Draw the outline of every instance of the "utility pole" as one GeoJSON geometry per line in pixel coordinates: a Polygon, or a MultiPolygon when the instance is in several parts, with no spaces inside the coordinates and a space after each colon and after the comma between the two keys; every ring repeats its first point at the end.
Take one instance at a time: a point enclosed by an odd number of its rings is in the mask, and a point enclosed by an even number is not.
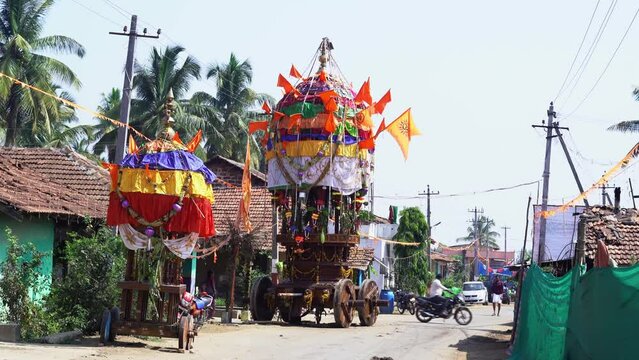
{"type": "Polygon", "coordinates": [[[634,193],[631,179],[629,177],[629,182],[631,194],[632,202],[633,200],[633,208],[636,209],[637,209],[635,199],[639,197],[639,196],[635,195],[634,193]]]}
{"type": "Polygon", "coordinates": [[[474,281],[479,271],[478,254],[479,256],[479,233],[478,218],[478,214],[482,214],[484,213],[483,209],[479,211],[476,206],[474,209],[467,211],[474,214],[473,227],[474,227],[473,256],[474,258],[473,263],[473,267],[471,277],[471,281],[474,281]]]}
{"type": "Polygon", "coordinates": [[[440,195],[439,191],[431,192],[430,185],[427,185],[427,191],[418,194],[418,195],[427,197],[427,221],[428,225],[427,232],[427,260],[429,271],[433,270],[432,269],[431,258],[431,233],[432,235],[431,228],[432,230],[431,221],[430,199],[431,195],[440,195]]]}
{"type": "Polygon", "coordinates": [[[506,262],[506,264],[508,263],[507,254],[507,230],[512,228],[505,226],[501,227],[504,231],[504,258],[506,262]]]}
{"type": "MultiPolygon", "coordinates": [[[[558,126],[558,123],[555,123],[554,129],[562,147],[568,162],[574,178],[577,184],[580,193],[584,193],[584,190],[577,173],[568,150],[561,133],[560,129],[570,130],[567,128],[558,126]]],[[[588,199],[585,196],[583,200],[586,207],[589,207],[588,199]]]]}
{"type": "MultiPolygon", "coordinates": [[[[554,105],[552,101],[547,112],[547,124],[539,126],[540,125],[533,125],[533,127],[541,127],[546,128],[546,145],[543,178],[542,203],[541,210],[542,214],[546,212],[548,207],[549,177],[550,173],[551,148],[552,146],[552,131],[554,127],[554,120],[556,117],[556,113],[554,110],[554,105]]],[[[546,218],[542,215],[540,218],[540,236],[539,241],[538,262],[543,263],[546,232],[546,218]]]]}
{"type": "Polygon", "coordinates": [[[156,35],[146,35],[147,29],[145,28],[142,35],[137,33],[137,15],[132,15],[130,27],[129,33],[125,25],[123,32],[108,32],[112,35],[126,36],[129,38],[122,94],[120,109],[120,121],[127,125],[124,127],[118,127],[115,154],[115,162],[118,163],[124,158],[125,149],[127,140],[131,100],[133,72],[133,64],[134,62],[136,41],[137,37],[158,39],[161,31],[159,28],[156,35]]]}
{"type": "Polygon", "coordinates": [[[602,191],[602,205],[605,206],[606,206],[606,199],[608,199],[608,203],[609,201],[611,208],[613,205],[611,201],[606,191],[608,189],[613,189],[616,187],[614,186],[609,186],[605,185],[608,183],[604,183],[599,187],[602,191]]]}

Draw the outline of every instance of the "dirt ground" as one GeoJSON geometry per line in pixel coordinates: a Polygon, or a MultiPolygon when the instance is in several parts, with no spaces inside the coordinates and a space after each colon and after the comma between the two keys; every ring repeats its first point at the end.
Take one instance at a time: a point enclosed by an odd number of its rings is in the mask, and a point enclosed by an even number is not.
{"type": "Polygon", "coordinates": [[[355,324],[348,329],[341,329],[333,327],[331,316],[327,317],[325,323],[315,325],[311,317],[305,318],[304,326],[290,326],[282,323],[229,325],[207,324],[196,338],[193,351],[186,354],[177,354],[177,339],[142,338],[119,336],[114,346],[98,347],[98,337],[87,337],[67,345],[18,344],[0,343],[0,360],[57,359],[92,359],[99,358],[128,360],[147,359],[172,359],[183,357],[190,359],[280,359],[284,358],[317,359],[391,359],[395,360],[420,358],[486,360],[505,359],[513,316],[512,307],[505,306],[500,317],[492,316],[492,307],[479,305],[471,307],[473,322],[464,328],[451,320],[434,320],[427,324],[420,323],[412,315],[381,315],[374,327],[362,327],[355,324]]]}

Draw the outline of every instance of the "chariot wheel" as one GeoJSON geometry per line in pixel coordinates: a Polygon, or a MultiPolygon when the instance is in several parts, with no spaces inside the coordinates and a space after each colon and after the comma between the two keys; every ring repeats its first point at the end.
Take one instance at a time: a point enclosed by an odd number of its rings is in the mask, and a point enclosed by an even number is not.
{"type": "Polygon", "coordinates": [[[105,345],[109,342],[112,336],[111,332],[112,328],[112,317],[110,309],[104,309],[100,325],[99,338],[99,344],[105,345]]]}
{"type": "Polygon", "coordinates": [[[353,320],[353,304],[356,299],[355,287],[350,279],[342,279],[336,284],[333,297],[334,301],[334,315],[335,321],[339,327],[348,328],[353,320]]]}
{"type": "Polygon", "coordinates": [[[253,320],[258,321],[271,321],[274,316],[274,309],[271,308],[267,299],[268,291],[273,285],[269,276],[264,276],[259,278],[253,283],[250,300],[250,310],[253,320]]]}
{"type": "Polygon", "coordinates": [[[379,298],[379,289],[374,280],[368,279],[361,284],[358,295],[358,300],[362,300],[365,302],[358,307],[358,313],[361,325],[364,326],[372,326],[376,321],[379,310],[377,305],[377,301],[379,298]]]}
{"type": "Polygon", "coordinates": [[[186,345],[185,350],[190,350],[193,348],[193,344],[195,335],[194,326],[195,328],[195,320],[193,316],[189,314],[188,319],[188,333],[186,345]]]}

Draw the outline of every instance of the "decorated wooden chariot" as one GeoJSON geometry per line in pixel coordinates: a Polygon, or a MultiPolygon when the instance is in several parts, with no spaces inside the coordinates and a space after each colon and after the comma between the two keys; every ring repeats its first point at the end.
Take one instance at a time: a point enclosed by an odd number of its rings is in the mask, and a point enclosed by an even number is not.
{"type": "Polygon", "coordinates": [[[173,96],[170,90],[164,112],[164,126],[155,139],[138,148],[131,136],[129,140],[128,153],[120,164],[105,164],[110,171],[112,183],[107,219],[108,224],[116,227],[128,251],[124,280],[118,284],[122,291],[120,305],[104,312],[100,330],[100,342],[104,344],[114,341],[117,335],[141,335],[177,338],[179,351],[189,350],[197,332],[193,315],[178,309],[186,288],[181,279],[183,259],[190,258],[199,239],[214,236],[215,232],[212,210],[213,195],[212,184],[216,177],[193,152],[200,143],[200,133],[186,145],[172,127],[173,96]]]}
{"type": "Polygon", "coordinates": [[[380,290],[375,281],[358,276],[352,261],[355,253],[360,251],[358,229],[360,211],[365,201],[373,168],[374,132],[371,116],[379,113],[390,99],[390,92],[377,105],[371,101],[368,81],[357,94],[341,73],[331,54],[332,44],[326,37],[319,47],[315,56],[319,65],[310,69],[307,77],[303,77],[293,66],[290,75],[298,79],[295,86],[280,74],[278,84],[286,93],[272,110],[267,106],[268,120],[251,124],[254,129],[262,129],[265,134],[262,142],[265,146],[268,165],[268,186],[271,191],[277,214],[273,224],[278,228],[277,243],[287,250],[278,282],[274,284],[270,277],[259,278],[252,286],[249,306],[254,320],[271,321],[278,310],[282,320],[289,323],[300,323],[303,316],[313,313],[318,324],[327,309],[332,309],[336,325],[345,329],[353,323],[356,309],[361,325],[373,326],[379,313],[378,306],[387,304],[379,298],[380,290]]]}

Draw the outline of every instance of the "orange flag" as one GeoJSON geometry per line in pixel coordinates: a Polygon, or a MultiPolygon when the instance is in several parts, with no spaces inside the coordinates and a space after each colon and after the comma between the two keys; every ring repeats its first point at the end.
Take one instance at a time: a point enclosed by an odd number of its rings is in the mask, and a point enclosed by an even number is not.
{"type": "Polygon", "coordinates": [[[365,127],[372,128],[373,124],[371,115],[374,110],[372,106],[362,110],[356,114],[356,118],[358,123],[365,127]]]}
{"type": "Polygon", "coordinates": [[[377,131],[373,137],[373,138],[377,138],[380,133],[386,129],[385,121],[385,117],[380,124],[377,131]]]}
{"type": "Polygon", "coordinates": [[[334,98],[330,98],[325,104],[325,108],[328,113],[332,113],[338,109],[338,105],[334,98]]]}
{"type": "Polygon", "coordinates": [[[202,138],[202,130],[199,130],[196,135],[192,138],[186,146],[189,152],[193,153],[196,150],[200,143],[202,138]]]}
{"type": "Polygon", "coordinates": [[[180,144],[184,145],[179,135],[180,134],[176,132],[174,135],[172,140],[179,143],[180,144]]]}
{"type": "Polygon", "coordinates": [[[241,229],[242,224],[247,232],[252,232],[252,227],[249,216],[249,212],[251,199],[251,183],[250,160],[250,139],[247,139],[245,163],[243,171],[241,191],[241,197],[235,225],[237,229],[241,229]]]}
{"type": "Polygon", "coordinates": [[[374,149],[375,147],[374,139],[372,138],[368,138],[368,139],[360,141],[359,144],[360,149],[374,149]]]}
{"type": "Polygon", "coordinates": [[[300,121],[302,117],[302,115],[301,113],[297,113],[295,114],[291,114],[289,118],[290,120],[288,129],[290,130],[292,127],[297,125],[298,126],[300,125],[300,121]]]}
{"type": "Polygon", "coordinates": [[[128,149],[128,153],[131,154],[135,154],[138,152],[138,148],[132,135],[129,135],[128,149]]]}
{"type": "Polygon", "coordinates": [[[290,76],[298,79],[302,78],[302,76],[300,72],[296,69],[294,65],[292,65],[289,74],[290,76]]]}
{"type": "Polygon", "coordinates": [[[273,117],[275,121],[279,121],[278,120],[285,116],[285,114],[277,111],[275,111],[273,117]]]}
{"type": "Polygon", "coordinates": [[[114,164],[103,162],[102,163],[103,168],[107,169],[109,172],[111,179],[112,186],[115,187],[118,182],[119,165],[115,164],[114,164]]]}
{"type": "Polygon", "coordinates": [[[280,74],[278,78],[277,86],[283,88],[286,94],[288,94],[292,92],[297,93],[297,91],[284,76],[280,74]]]}
{"type": "Polygon", "coordinates": [[[391,94],[389,89],[384,96],[377,102],[375,103],[374,108],[374,113],[378,114],[382,114],[386,106],[391,100],[391,94]]]}
{"type": "Polygon", "coordinates": [[[333,90],[329,90],[318,94],[317,96],[320,97],[320,98],[325,106],[326,106],[327,102],[333,97],[337,97],[338,96],[336,92],[333,90]]]}
{"type": "Polygon", "coordinates": [[[322,70],[319,75],[319,79],[323,82],[326,82],[327,78],[326,72],[323,70],[322,70]]]}
{"type": "Polygon", "coordinates": [[[266,121],[255,121],[249,123],[249,134],[253,134],[255,132],[259,130],[267,131],[268,127],[268,122],[266,121]]]}
{"type": "Polygon", "coordinates": [[[334,117],[333,112],[329,112],[329,113],[326,120],[324,128],[327,132],[332,134],[336,129],[334,117]]]}
{"type": "Polygon", "coordinates": [[[370,93],[370,78],[368,78],[368,79],[362,86],[354,99],[355,102],[360,102],[365,101],[368,105],[372,105],[372,97],[370,93]]]}
{"type": "Polygon", "coordinates": [[[272,110],[271,109],[269,105],[265,100],[262,105],[262,109],[267,113],[265,114],[270,114],[272,110]]]}
{"type": "Polygon", "coordinates": [[[394,137],[401,149],[404,156],[405,160],[408,158],[409,144],[411,137],[417,135],[421,135],[421,133],[416,127],[414,123],[412,118],[411,109],[409,108],[401,115],[389,125],[385,129],[394,137]]]}

